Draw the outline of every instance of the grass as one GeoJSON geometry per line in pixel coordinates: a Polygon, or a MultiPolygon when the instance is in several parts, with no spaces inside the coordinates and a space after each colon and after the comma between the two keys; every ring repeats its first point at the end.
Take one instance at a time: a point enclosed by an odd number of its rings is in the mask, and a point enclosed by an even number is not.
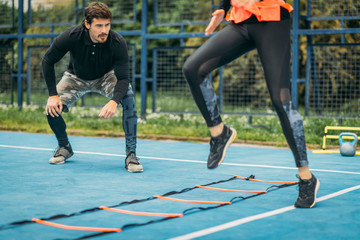
{"type": "MultiPolygon", "coordinates": [[[[149,139],[166,139],[186,141],[205,142],[209,141],[209,131],[202,116],[198,114],[185,114],[153,113],[148,109],[152,109],[152,96],[149,92],[147,100],[147,110],[146,119],[138,119],[138,138],[149,139]]],[[[96,107],[81,107],[81,101],[77,101],[76,105],[70,108],[70,112],[62,115],[66,122],[69,135],[96,136],[119,137],[124,137],[124,133],[122,127],[122,110],[120,107],[115,116],[110,119],[101,119],[98,117],[101,107],[109,100],[97,94],[88,94],[85,98],[85,102],[86,106],[98,106],[96,107]]],[[[280,126],[279,119],[275,116],[261,116],[253,115],[250,122],[248,116],[230,115],[223,114],[222,119],[226,124],[235,128],[238,132],[238,136],[235,142],[242,143],[268,145],[280,147],[288,147],[280,126]]],[[[0,130],[29,132],[53,134],[47,122],[44,106],[26,105],[20,110],[17,106],[8,105],[0,105],[0,130]]],[[[321,146],[323,134],[325,126],[360,126],[360,119],[348,119],[344,118],[341,124],[337,118],[320,118],[304,117],[304,124],[307,147],[318,150],[321,146]]],[[[198,112],[196,105],[191,97],[170,96],[163,93],[158,93],[156,100],[156,111],[185,111],[198,112]]],[[[31,96],[31,102],[44,105],[48,97],[41,93],[33,93],[31,96]]],[[[246,108],[230,109],[225,105],[223,111],[250,112],[254,114],[254,110],[250,110],[246,108]]],[[[10,102],[10,94],[0,94],[0,100],[3,102],[10,102]]],[[[332,145],[338,147],[338,140],[328,140],[327,144],[328,148],[332,145]]],[[[135,100],[140,111],[140,98],[137,93],[135,100]]],[[[304,116],[303,111],[299,110],[304,116]]],[[[26,99],[26,93],[23,98],[26,99]]],[[[14,98],[16,100],[16,92],[14,98]]]]}
{"type": "MultiPolygon", "coordinates": [[[[200,142],[209,142],[209,131],[202,117],[198,114],[164,114],[147,112],[146,119],[138,119],[138,138],[145,139],[165,139],[200,142]]],[[[238,136],[235,142],[244,143],[268,145],[279,147],[285,147],[287,144],[281,129],[278,118],[274,116],[253,116],[250,125],[248,116],[222,115],[223,120],[226,124],[235,128],[238,132],[238,136]]],[[[100,119],[97,116],[101,108],[91,107],[82,107],[76,106],[71,108],[70,112],[62,115],[66,122],[69,135],[96,136],[119,137],[124,137],[122,126],[122,111],[120,107],[114,118],[108,119],[100,119]]],[[[9,105],[0,105],[0,130],[53,134],[47,122],[44,112],[44,107],[38,106],[25,106],[20,110],[18,107],[9,105]]],[[[321,146],[324,128],[326,126],[340,126],[339,121],[333,118],[304,118],[304,123],[306,142],[310,149],[319,149],[321,146]]],[[[360,119],[344,119],[341,126],[360,126],[360,119]]],[[[329,140],[327,144],[329,147],[338,145],[337,140],[329,140]]]]}

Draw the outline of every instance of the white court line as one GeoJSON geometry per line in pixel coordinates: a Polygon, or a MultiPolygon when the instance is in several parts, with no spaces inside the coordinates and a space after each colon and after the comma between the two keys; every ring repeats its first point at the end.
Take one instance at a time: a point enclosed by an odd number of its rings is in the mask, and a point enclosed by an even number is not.
{"type": "MultiPolygon", "coordinates": [[[[266,165],[247,164],[235,163],[222,163],[222,165],[233,166],[249,167],[266,168],[280,169],[297,170],[297,168],[293,167],[276,166],[266,165]]],[[[198,163],[202,164],[206,163],[205,161],[193,160],[180,159],[170,158],[152,157],[142,156],[138,156],[139,158],[146,159],[153,159],[167,161],[185,162],[198,163]]],[[[27,147],[23,146],[4,145],[0,145],[0,147],[9,148],[24,149],[33,150],[50,151],[54,151],[54,149],[44,148],[27,147]]],[[[107,156],[126,157],[126,155],[120,154],[113,154],[96,152],[74,151],[76,153],[83,154],[98,155],[107,156]]],[[[360,172],[340,171],[336,170],[318,169],[309,169],[312,171],[324,172],[349,174],[360,175],[360,172]]]]}
{"type": "MultiPolygon", "coordinates": [[[[293,205],[267,212],[239,219],[216,226],[205,229],[184,235],[169,239],[170,240],[186,240],[195,238],[211,234],[217,232],[221,231],[237,226],[250,222],[268,217],[276,215],[296,209],[293,205]]],[[[330,194],[324,196],[319,198],[317,198],[317,202],[319,202],[327,200],[355,190],[360,189],[360,185],[359,185],[352,187],[330,194]]]]}

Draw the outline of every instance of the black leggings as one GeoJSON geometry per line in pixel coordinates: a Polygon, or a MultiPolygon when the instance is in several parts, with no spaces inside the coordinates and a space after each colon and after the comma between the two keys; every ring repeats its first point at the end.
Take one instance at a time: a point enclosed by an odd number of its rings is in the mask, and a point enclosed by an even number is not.
{"type": "Polygon", "coordinates": [[[195,101],[206,122],[208,127],[215,126],[222,122],[217,106],[216,97],[212,85],[207,77],[211,71],[232,61],[251,50],[256,48],[260,57],[264,71],[267,87],[269,91],[272,103],[279,117],[284,134],[291,149],[294,155],[297,167],[308,166],[303,125],[301,116],[293,106],[291,102],[290,89],[290,20],[285,20],[277,22],[263,22],[247,24],[242,23],[238,24],[231,23],[208,40],[190,56],[184,64],[183,71],[189,85],[195,101]]]}

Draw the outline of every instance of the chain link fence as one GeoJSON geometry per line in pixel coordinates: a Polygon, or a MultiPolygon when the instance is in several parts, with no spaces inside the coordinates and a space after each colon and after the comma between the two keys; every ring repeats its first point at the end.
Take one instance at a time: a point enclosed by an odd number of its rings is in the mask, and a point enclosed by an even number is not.
{"type": "Polygon", "coordinates": [[[0,46],[0,97],[0,103],[11,104],[13,103],[13,97],[14,83],[15,79],[11,77],[12,71],[11,67],[13,64],[13,56],[14,56],[12,47],[2,47],[0,46]]]}
{"type": "Polygon", "coordinates": [[[308,0],[308,10],[309,16],[313,16],[318,18],[337,17],[359,17],[360,15],[360,1],[356,0],[330,0],[326,1],[312,0],[308,0]]]}
{"type": "MultiPolygon", "coordinates": [[[[213,72],[209,77],[212,80],[214,88],[218,96],[218,101],[219,109],[222,113],[233,114],[261,114],[265,115],[273,113],[269,95],[266,85],[260,60],[257,52],[253,51],[244,55],[232,62],[213,72]]],[[[190,89],[182,73],[182,67],[187,58],[195,51],[196,47],[179,47],[175,48],[160,48],[154,49],[154,59],[156,59],[154,67],[154,74],[153,78],[156,80],[156,84],[153,110],[157,112],[198,112],[198,108],[195,104],[191,95],[190,89]]]]}
{"type": "Polygon", "coordinates": [[[212,1],[206,0],[196,0],[198,1],[190,0],[175,0],[171,1],[165,0],[155,0],[154,3],[155,12],[154,15],[154,23],[157,25],[169,26],[174,25],[180,25],[199,24],[203,24],[208,22],[212,12],[213,6],[212,1]]]}
{"type": "Polygon", "coordinates": [[[311,79],[309,105],[309,115],[314,116],[353,117],[358,117],[360,110],[360,45],[352,45],[350,46],[314,46],[311,67],[311,79]]]}
{"type": "MultiPolygon", "coordinates": [[[[118,32],[124,30],[129,36],[124,37],[128,41],[131,72],[131,82],[135,85],[135,78],[143,80],[142,69],[140,74],[135,73],[136,68],[140,69],[140,60],[146,56],[147,71],[152,77],[146,76],[145,83],[152,86],[152,91],[145,94],[153,94],[153,112],[198,112],[181,69],[187,58],[197,49],[189,46],[199,46],[205,39],[201,35],[192,36],[192,32],[203,32],[204,27],[199,25],[207,25],[214,9],[218,8],[219,0],[176,0],[172,1],[164,0],[148,1],[148,20],[147,32],[141,34],[141,16],[142,0],[103,0],[109,7],[113,14],[113,23],[118,32]],[[156,46],[154,50],[149,47],[147,56],[136,54],[142,49],[141,38],[146,38],[150,46],[156,46]],[[175,41],[176,37],[168,33],[186,33],[188,37],[178,37],[179,41],[175,41]],[[149,38],[153,33],[158,34],[157,38],[149,38]],[[132,29],[138,33],[128,33],[132,29]],[[173,47],[158,47],[163,45],[173,47]]],[[[299,83],[300,108],[305,108],[305,114],[311,116],[358,117],[360,102],[359,76],[360,4],[358,0],[309,0],[300,3],[302,15],[306,15],[301,21],[301,30],[336,29],[331,33],[301,36],[299,49],[300,75],[306,75],[305,80],[299,83]]],[[[16,101],[19,76],[23,79],[24,100],[30,104],[46,104],[47,90],[41,69],[41,58],[55,37],[69,27],[81,23],[84,8],[92,0],[24,0],[24,22],[23,73],[17,73],[18,53],[18,9],[20,0],[0,0],[0,87],[0,103],[10,104],[16,101]]],[[[229,114],[263,115],[274,114],[266,86],[262,67],[256,51],[252,51],[215,71],[209,76],[217,93],[220,111],[229,114]]],[[[80,101],[86,105],[101,105],[103,100],[98,100],[94,94],[90,94],[80,101]]],[[[57,81],[66,69],[69,57],[67,56],[56,65],[57,81]]],[[[290,4],[295,2],[289,0],[290,4]]]]}

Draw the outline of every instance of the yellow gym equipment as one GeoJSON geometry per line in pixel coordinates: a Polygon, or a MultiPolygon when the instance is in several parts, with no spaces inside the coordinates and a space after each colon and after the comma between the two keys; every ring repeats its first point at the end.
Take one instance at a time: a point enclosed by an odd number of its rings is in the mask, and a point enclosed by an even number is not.
{"type": "MultiPolygon", "coordinates": [[[[346,127],[330,126],[326,126],[324,130],[324,134],[323,138],[322,149],[320,150],[314,150],[311,152],[315,153],[326,154],[336,153],[340,153],[340,150],[326,150],[326,140],[329,139],[339,139],[339,135],[329,135],[328,131],[330,130],[333,131],[356,131],[360,133],[360,127],[346,127]]],[[[343,136],[342,139],[354,140],[353,139],[355,138],[352,136],[343,136]]],[[[360,151],[356,151],[355,155],[360,155],[360,151]]],[[[358,139],[359,141],[359,136],[358,139]]]]}

